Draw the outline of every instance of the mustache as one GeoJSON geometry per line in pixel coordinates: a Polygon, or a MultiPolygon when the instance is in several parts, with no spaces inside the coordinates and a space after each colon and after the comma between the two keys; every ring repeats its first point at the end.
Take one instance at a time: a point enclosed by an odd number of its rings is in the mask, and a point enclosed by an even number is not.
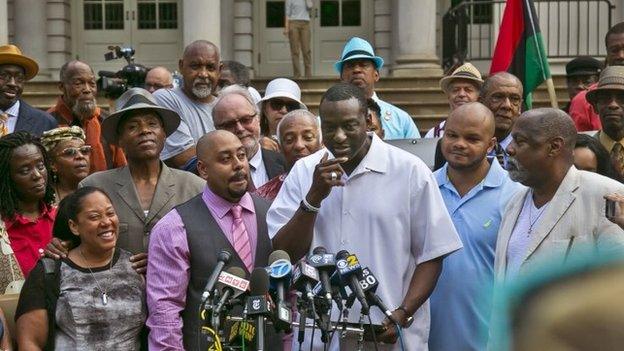
{"type": "Polygon", "coordinates": [[[247,179],[247,175],[244,171],[240,170],[242,171],[238,171],[229,179],[232,181],[239,181],[245,179],[247,179]]]}

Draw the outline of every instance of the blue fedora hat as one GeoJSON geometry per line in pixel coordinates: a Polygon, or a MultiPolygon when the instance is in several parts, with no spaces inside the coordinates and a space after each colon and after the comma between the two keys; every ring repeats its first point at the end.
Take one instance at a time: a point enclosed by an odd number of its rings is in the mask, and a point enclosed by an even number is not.
{"type": "Polygon", "coordinates": [[[373,48],[369,42],[361,38],[357,37],[352,37],[345,45],[342,52],[341,59],[334,64],[334,68],[338,73],[342,73],[342,67],[344,62],[357,59],[369,59],[373,61],[377,70],[381,69],[385,61],[380,57],[375,55],[373,48]]]}

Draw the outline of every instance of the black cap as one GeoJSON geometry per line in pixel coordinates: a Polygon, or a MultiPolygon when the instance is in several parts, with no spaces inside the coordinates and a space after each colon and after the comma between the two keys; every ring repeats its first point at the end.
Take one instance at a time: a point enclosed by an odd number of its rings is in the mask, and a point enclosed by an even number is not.
{"type": "Polygon", "coordinates": [[[599,75],[604,68],[604,63],[592,57],[588,56],[582,56],[575,58],[566,64],[566,76],[589,75],[599,75]]]}

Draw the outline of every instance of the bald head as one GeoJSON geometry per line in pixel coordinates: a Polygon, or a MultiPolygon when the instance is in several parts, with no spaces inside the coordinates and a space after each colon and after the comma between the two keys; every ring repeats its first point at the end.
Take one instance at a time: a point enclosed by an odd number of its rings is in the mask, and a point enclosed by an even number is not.
{"type": "Polygon", "coordinates": [[[173,88],[173,76],[171,72],[166,68],[161,66],[157,66],[150,69],[147,74],[145,80],[145,89],[152,93],[159,89],[166,88],[173,88]]]}
{"type": "Polygon", "coordinates": [[[246,192],[248,185],[249,167],[245,150],[240,140],[233,134],[227,131],[221,130],[217,130],[208,133],[201,137],[196,146],[198,161],[197,169],[200,176],[206,180],[208,186],[212,192],[230,202],[237,203],[246,192]]]}
{"type": "Polygon", "coordinates": [[[179,69],[183,77],[183,90],[186,95],[193,100],[203,103],[208,103],[212,101],[216,92],[216,89],[220,74],[221,68],[220,57],[218,48],[211,42],[204,40],[197,40],[188,45],[185,49],[182,57],[179,61],[179,69]]]}
{"type": "Polygon", "coordinates": [[[64,83],[68,83],[71,78],[71,75],[77,70],[82,70],[87,71],[94,75],[92,68],[86,63],[82,61],[78,60],[71,60],[62,65],[59,74],[60,82],[64,83]]]}
{"type": "Polygon", "coordinates": [[[477,102],[471,102],[460,106],[453,110],[447,119],[446,125],[450,124],[454,125],[457,123],[461,123],[481,126],[487,137],[490,138],[494,136],[495,128],[495,123],[494,116],[490,109],[481,103],[477,102]]]}
{"type": "Polygon", "coordinates": [[[523,92],[523,87],[522,83],[519,78],[512,74],[508,72],[498,72],[488,77],[484,82],[481,88],[480,96],[485,96],[489,93],[491,93],[492,89],[498,86],[498,85],[513,86],[518,88],[521,96],[523,92]]]}
{"type": "Polygon", "coordinates": [[[307,110],[303,109],[298,109],[287,113],[278,123],[276,129],[278,140],[279,142],[282,139],[286,129],[287,129],[294,125],[304,125],[307,127],[315,128],[319,130],[318,138],[320,138],[320,127],[318,119],[315,115],[307,110]]]}
{"type": "Polygon", "coordinates": [[[206,40],[196,40],[185,47],[183,54],[183,58],[188,56],[192,56],[199,52],[207,52],[216,53],[217,56],[219,56],[219,50],[217,46],[211,42],[206,40]]]}
{"type": "Polygon", "coordinates": [[[569,115],[562,110],[551,108],[540,108],[530,110],[525,112],[518,118],[517,127],[525,130],[533,135],[538,140],[546,142],[555,138],[561,138],[566,149],[572,152],[575,146],[577,133],[574,123],[569,115]]]}

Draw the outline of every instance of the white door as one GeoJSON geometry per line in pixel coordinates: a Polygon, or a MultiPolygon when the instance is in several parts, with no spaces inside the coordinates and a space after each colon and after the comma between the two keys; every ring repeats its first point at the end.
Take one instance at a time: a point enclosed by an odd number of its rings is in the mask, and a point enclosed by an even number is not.
{"type": "MultiPolygon", "coordinates": [[[[314,0],[311,24],[312,70],[314,76],[337,76],[333,69],[333,64],[339,57],[345,43],[351,36],[360,36],[367,39],[371,39],[374,32],[373,19],[373,1],[359,0],[314,0]]],[[[291,77],[293,73],[288,40],[283,34],[285,0],[260,0],[257,5],[255,12],[259,15],[253,19],[258,23],[256,37],[259,41],[254,64],[258,76],[270,77],[277,76],[291,77]]],[[[301,67],[303,71],[303,61],[301,67]]]]}
{"type": "Polygon", "coordinates": [[[126,65],[124,60],[105,61],[104,56],[110,45],[131,46],[136,50],[135,62],[148,66],[162,65],[175,70],[182,48],[182,34],[179,16],[181,12],[181,5],[178,0],[81,0],[73,13],[77,27],[75,32],[77,37],[76,54],[82,60],[88,63],[96,70],[108,70],[115,71],[126,65]]]}

